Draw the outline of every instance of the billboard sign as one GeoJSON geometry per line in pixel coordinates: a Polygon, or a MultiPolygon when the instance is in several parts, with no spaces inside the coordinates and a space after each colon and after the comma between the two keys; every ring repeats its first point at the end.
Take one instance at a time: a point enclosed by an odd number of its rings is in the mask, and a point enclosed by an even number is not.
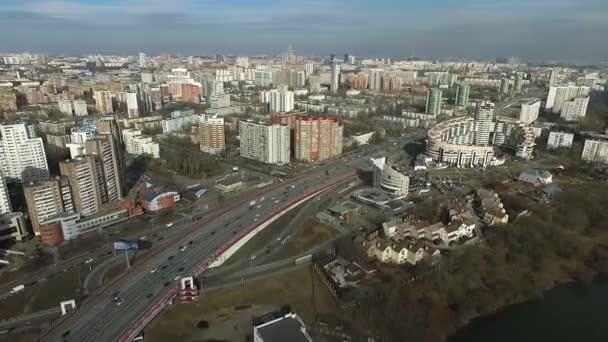
{"type": "Polygon", "coordinates": [[[114,244],[114,249],[117,251],[138,250],[139,249],[139,245],[137,241],[121,240],[119,241],[115,241],[114,244]]]}

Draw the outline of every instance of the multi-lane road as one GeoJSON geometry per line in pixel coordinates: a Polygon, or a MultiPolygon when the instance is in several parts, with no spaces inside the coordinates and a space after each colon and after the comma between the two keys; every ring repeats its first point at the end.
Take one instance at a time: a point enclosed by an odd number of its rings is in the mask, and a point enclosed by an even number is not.
{"type": "MultiPolygon", "coordinates": [[[[274,212],[276,208],[296,199],[311,189],[328,184],[334,179],[347,174],[367,163],[371,154],[384,154],[387,150],[382,151],[377,147],[365,153],[360,153],[350,158],[337,160],[318,167],[304,176],[271,188],[267,193],[259,196],[252,207],[248,201],[235,204],[226,208],[222,215],[206,222],[182,238],[177,239],[139,265],[117,282],[111,283],[103,290],[91,296],[76,311],[39,338],[45,341],[116,341],[144,313],[170,288],[175,286],[178,277],[190,275],[202,260],[213,254],[219,247],[266,216],[274,212]],[[120,297],[119,303],[113,302],[113,297],[120,297]]],[[[399,149],[398,145],[390,149],[399,149]]],[[[169,228],[178,230],[177,226],[169,228]]]]}

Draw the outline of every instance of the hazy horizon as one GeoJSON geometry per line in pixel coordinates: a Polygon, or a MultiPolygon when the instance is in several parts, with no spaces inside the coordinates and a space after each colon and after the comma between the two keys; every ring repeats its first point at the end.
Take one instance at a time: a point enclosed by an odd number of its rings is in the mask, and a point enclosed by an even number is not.
{"type": "Polygon", "coordinates": [[[348,53],[360,56],[404,57],[413,55],[422,57],[488,59],[500,56],[516,56],[527,61],[545,61],[596,62],[605,61],[608,49],[604,35],[608,30],[608,0],[516,0],[507,2],[496,0],[459,0],[413,1],[381,0],[373,2],[358,0],[343,2],[332,0],[295,1],[291,0],[173,0],[73,0],[67,1],[45,0],[3,0],[0,4],[0,28],[4,33],[0,38],[2,51],[33,51],[54,54],[109,53],[126,55],[141,52],[155,54],[166,51],[188,55],[233,54],[277,54],[285,51],[290,42],[298,54],[319,56],[348,53]]]}

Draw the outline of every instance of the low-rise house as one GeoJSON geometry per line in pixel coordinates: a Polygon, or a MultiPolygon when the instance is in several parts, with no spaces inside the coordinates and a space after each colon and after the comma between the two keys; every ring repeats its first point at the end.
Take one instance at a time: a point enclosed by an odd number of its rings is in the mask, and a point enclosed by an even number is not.
{"type": "Polygon", "coordinates": [[[489,225],[501,224],[505,224],[509,222],[509,217],[499,196],[496,192],[490,191],[483,189],[479,189],[477,193],[481,200],[483,208],[485,212],[484,218],[485,222],[489,225]]]}
{"type": "Polygon", "coordinates": [[[468,238],[472,238],[475,228],[475,221],[469,217],[464,219],[454,219],[446,226],[447,236],[447,241],[451,242],[456,241],[464,237],[468,238]]]}
{"type": "Polygon", "coordinates": [[[439,254],[439,251],[429,247],[421,243],[408,244],[406,243],[398,243],[384,240],[379,242],[375,245],[372,245],[368,250],[368,254],[370,257],[374,257],[383,263],[391,263],[401,265],[408,264],[415,265],[419,262],[426,256],[435,256],[439,254]]]}

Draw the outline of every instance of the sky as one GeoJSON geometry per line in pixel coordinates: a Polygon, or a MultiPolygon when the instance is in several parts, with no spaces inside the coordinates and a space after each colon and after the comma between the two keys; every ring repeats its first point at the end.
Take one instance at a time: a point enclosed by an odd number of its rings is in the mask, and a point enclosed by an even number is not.
{"type": "Polygon", "coordinates": [[[414,55],[420,57],[447,57],[485,59],[501,56],[516,56],[529,61],[573,61],[588,62],[605,61],[608,57],[608,0],[269,0],[0,0],[0,52],[25,51],[56,54],[112,53],[121,54],[173,52],[189,55],[224,54],[272,54],[284,52],[290,42],[297,54],[312,56],[349,53],[358,56],[403,57],[414,55]]]}

